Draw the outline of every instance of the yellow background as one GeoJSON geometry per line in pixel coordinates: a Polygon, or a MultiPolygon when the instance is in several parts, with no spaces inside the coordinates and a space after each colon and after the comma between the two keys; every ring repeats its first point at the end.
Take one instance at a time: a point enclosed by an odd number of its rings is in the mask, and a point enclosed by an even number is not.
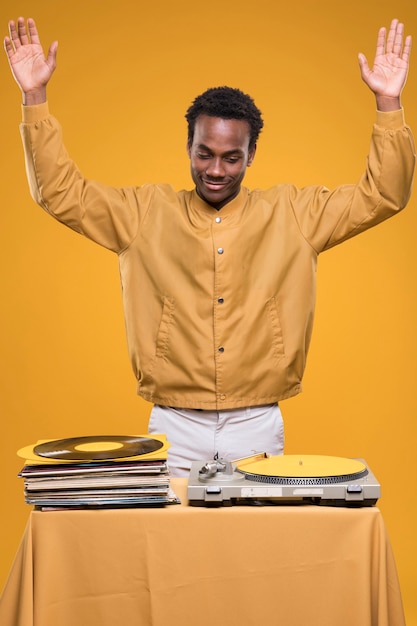
{"type": "MultiPolygon", "coordinates": [[[[199,3],[189,0],[155,2],[91,0],[60,3],[50,0],[25,1],[3,0],[0,13],[4,35],[8,19],[22,15],[35,17],[45,46],[55,38],[59,40],[59,65],[49,90],[50,108],[63,124],[67,147],[86,175],[116,185],[149,182],[172,182],[176,188],[190,187],[184,113],[194,96],[210,86],[229,84],[252,94],[264,114],[265,124],[254,163],[245,182],[251,187],[291,181],[301,186],[318,182],[331,186],[356,180],[364,167],[374,109],[374,98],[361,81],[356,56],[360,50],[373,59],[377,29],[400,17],[417,41],[417,5],[409,0],[300,1],[294,2],[234,0],[199,3]]],[[[21,465],[15,450],[39,439],[95,434],[131,434],[145,432],[150,405],[137,398],[127,353],[116,257],[53,221],[32,202],[27,189],[19,135],[20,97],[4,56],[0,63],[1,105],[1,303],[0,310],[1,512],[0,585],[4,582],[30,511],[23,498],[23,484],[16,477],[21,465]]],[[[315,328],[302,395],[281,404],[286,424],[287,452],[366,458],[382,485],[380,505],[395,551],[409,626],[417,625],[417,598],[415,593],[416,533],[416,325],[417,223],[415,194],[405,213],[323,255],[319,260],[318,296],[315,328]]],[[[416,50],[403,100],[409,125],[417,129],[417,62],[416,50]]]]}

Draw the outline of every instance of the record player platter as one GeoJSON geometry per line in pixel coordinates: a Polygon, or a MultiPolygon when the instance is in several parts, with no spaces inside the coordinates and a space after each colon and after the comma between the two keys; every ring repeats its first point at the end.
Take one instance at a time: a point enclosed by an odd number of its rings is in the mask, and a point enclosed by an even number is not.
{"type": "Polygon", "coordinates": [[[216,459],[205,461],[197,461],[192,464],[188,486],[188,497],[190,505],[199,506],[227,506],[239,504],[314,504],[340,506],[373,506],[380,496],[380,485],[366,463],[360,459],[349,459],[337,457],[312,455],[285,455],[268,457],[265,453],[231,462],[216,459]]]}

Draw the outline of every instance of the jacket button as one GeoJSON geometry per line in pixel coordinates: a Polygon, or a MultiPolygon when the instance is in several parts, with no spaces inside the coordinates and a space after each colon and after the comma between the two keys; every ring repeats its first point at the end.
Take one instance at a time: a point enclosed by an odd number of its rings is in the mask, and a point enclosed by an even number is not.
{"type": "Polygon", "coordinates": [[[221,221],[221,217],[216,217],[215,220],[216,223],[221,223],[222,219],[221,221]]]}
{"type": "Polygon", "coordinates": [[[222,254],[224,253],[224,249],[220,247],[217,249],[218,254],[222,254]]]}
{"type": "Polygon", "coordinates": [[[219,299],[218,297],[218,302],[219,304],[223,304],[224,302],[224,298],[220,297],[219,299]]]}
{"type": "Polygon", "coordinates": [[[222,353],[223,351],[224,353],[224,347],[222,346],[221,345],[218,349],[218,351],[222,353]]]}

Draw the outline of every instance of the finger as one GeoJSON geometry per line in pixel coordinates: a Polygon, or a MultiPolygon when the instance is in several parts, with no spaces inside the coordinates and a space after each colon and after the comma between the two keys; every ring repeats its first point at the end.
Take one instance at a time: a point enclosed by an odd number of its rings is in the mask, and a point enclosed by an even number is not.
{"type": "Polygon", "coordinates": [[[384,55],[385,51],[386,27],[383,27],[379,29],[377,40],[376,51],[376,56],[384,55]]]}
{"type": "Polygon", "coordinates": [[[32,18],[28,18],[28,26],[30,37],[32,43],[40,44],[40,40],[38,34],[37,28],[35,22],[32,18]]]}
{"type": "Polygon", "coordinates": [[[56,65],[56,61],[58,46],[58,42],[56,41],[51,44],[51,45],[49,49],[46,61],[49,67],[53,70],[55,69],[56,65]]]}
{"type": "Polygon", "coordinates": [[[10,60],[13,55],[14,53],[14,47],[12,44],[10,37],[8,37],[6,36],[4,40],[4,47],[7,55],[10,60]]]}
{"type": "Polygon", "coordinates": [[[396,31],[393,43],[393,51],[395,55],[401,56],[403,44],[404,24],[400,23],[399,23],[396,31]]]}
{"type": "Polygon", "coordinates": [[[370,73],[371,72],[367,59],[363,53],[359,53],[358,58],[361,74],[362,78],[365,79],[370,73]]]}
{"type": "Polygon", "coordinates": [[[386,51],[387,53],[391,53],[392,52],[394,47],[394,43],[396,39],[397,33],[398,21],[399,20],[396,19],[392,20],[388,34],[386,47],[386,51]]]}
{"type": "Polygon", "coordinates": [[[403,51],[402,55],[402,59],[408,63],[410,58],[412,43],[412,38],[411,36],[407,36],[405,42],[403,51]]]}
{"type": "Polygon", "coordinates": [[[16,24],[14,21],[10,21],[9,24],[9,29],[10,39],[13,44],[14,48],[16,48],[20,46],[20,42],[16,26],[16,24]]]}
{"type": "Polygon", "coordinates": [[[18,35],[20,42],[22,45],[26,45],[29,43],[29,39],[24,18],[18,18],[18,35]]]}

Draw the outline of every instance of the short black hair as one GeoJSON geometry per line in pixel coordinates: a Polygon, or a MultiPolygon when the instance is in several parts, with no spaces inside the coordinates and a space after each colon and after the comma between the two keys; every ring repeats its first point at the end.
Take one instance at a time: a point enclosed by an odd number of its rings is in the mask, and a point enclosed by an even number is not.
{"type": "Polygon", "coordinates": [[[224,119],[234,119],[247,121],[250,127],[250,140],[249,147],[253,148],[257,141],[264,124],[261,116],[261,112],[255,104],[253,99],[239,89],[225,86],[210,88],[196,98],[188,109],[185,116],[188,123],[188,144],[191,145],[193,140],[196,120],[201,115],[207,115],[213,117],[218,117],[224,119]]]}

